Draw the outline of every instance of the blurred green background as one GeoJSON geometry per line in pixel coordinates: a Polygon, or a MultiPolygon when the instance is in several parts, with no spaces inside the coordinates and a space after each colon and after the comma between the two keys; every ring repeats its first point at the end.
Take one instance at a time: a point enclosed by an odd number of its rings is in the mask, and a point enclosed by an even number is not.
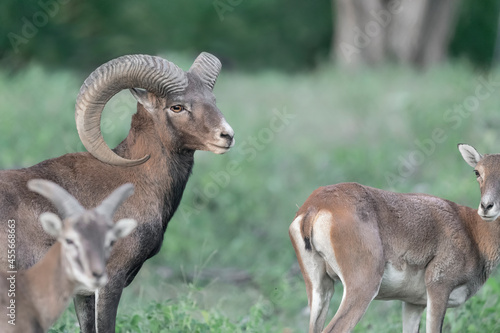
{"type": "MultiPolygon", "coordinates": [[[[153,0],[142,1],[124,0],[120,1],[78,0],[3,0],[0,4],[0,60],[7,69],[20,69],[32,60],[53,67],[66,67],[89,70],[116,56],[132,53],[156,53],[168,50],[181,50],[194,54],[204,49],[221,57],[226,67],[249,70],[264,68],[274,68],[282,70],[308,70],[328,60],[331,45],[334,7],[330,0],[319,0],[312,2],[293,0],[215,0],[211,1],[153,0]]],[[[457,10],[456,20],[449,49],[452,58],[465,58],[479,66],[488,66],[492,60],[500,3],[495,0],[462,0],[457,10]]]]}
{"type": "MultiPolygon", "coordinates": [[[[455,144],[466,141],[485,153],[498,152],[500,117],[500,71],[493,65],[499,3],[495,1],[460,1],[446,60],[424,71],[390,62],[377,66],[346,70],[330,61],[333,20],[331,2],[275,1],[96,1],[58,0],[42,2],[4,0],[0,5],[0,99],[0,169],[21,168],[67,153],[83,150],[74,125],[74,103],[81,83],[93,68],[114,57],[129,53],[145,53],[161,55],[187,70],[199,51],[214,52],[223,61],[223,70],[214,89],[221,110],[236,133],[236,146],[223,156],[197,151],[194,172],[186,188],[181,206],[169,224],[161,252],[145,264],[133,283],[124,292],[119,308],[117,332],[306,332],[308,321],[305,287],[288,236],[288,228],[299,206],[317,186],[349,181],[401,192],[424,192],[475,207],[480,195],[471,169],[461,158],[455,144]],[[49,19],[29,38],[12,44],[12,33],[22,36],[25,21],[42,20],[41,9],[49,19]],[[224,172],[237,165],[235,173],[224,172]],[[44,10],[49,2],[53,11],[44,10]]],[[[497,314],[500,309],[500,276],[496,274],[479,293],[462,307],[448,310],[445,326],[447,332],[500,332],[497,314]]],[[[110,146],[116,145],[127,135],[136,104],[128,92],[121,92],[108,103],[103,116],[103,133],[110,146]]],[[[374,301],[355,332],[401,332],[401,303],[374,301]]],[[[75,313],[71,306],[51,332],[77,332],[75,313]]],[[[333,316],[342,296],[342,286],[337,286],[328,318],[333,316]]]]}

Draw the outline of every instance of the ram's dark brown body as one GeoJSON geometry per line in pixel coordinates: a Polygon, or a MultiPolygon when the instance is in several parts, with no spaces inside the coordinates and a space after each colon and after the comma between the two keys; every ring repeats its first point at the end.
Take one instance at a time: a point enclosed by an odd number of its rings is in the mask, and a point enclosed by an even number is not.
{"type": "Polygon", "coordinates": [[[46,199],[29,190],[26,185],[28,180],[38,178],[50,180],[67,189],[85,208],[94,207],[99,203],[117,187],[128,182],[133,183],[136,189],[135,193],[117,213],[116,218],[130,217],[139,221],[141,232],[136,232],[124,242],[116,245],[116,251],[121,253],[133,250],[140,255],[130,256],[113,256],[110,260],[109,271],[115,262],[117,267],[129,266],[135,270],[148,258],[157,253],[162,243],[163,232],[181,200],[182,194],[192,169],[194,151],[186,151],[182,153],[172,153],[161,144],[151,124],[143,124],[148,119],[144,108],[139,104],[137,114],[133,116],[132,128],[128,137],[115,149],[122,156],[132,155],[134,150],[145,152],[152,155],[147,163],[133,167],[117,167],[101,162],[88,153],[74,153],[44,161],[34,166],[25,169],[0,171],[0,224],[5,225],[0,233],[1,268],[7,267],[6,258],[3,254],[7,252],[5,234],[7,221],[11,219],[16,221],[17,266],[21,269],[26,269],[38,261],[55,241],[42,228],[37,219],[40,213],[55,210],[46,199]],[[144,147],[140,147],[140,141],[149,143],[144,147]],[[127,262],[119,262],[126,258],[127,262]],[[133,138],[140,138],[139,142],[133,138]]]}

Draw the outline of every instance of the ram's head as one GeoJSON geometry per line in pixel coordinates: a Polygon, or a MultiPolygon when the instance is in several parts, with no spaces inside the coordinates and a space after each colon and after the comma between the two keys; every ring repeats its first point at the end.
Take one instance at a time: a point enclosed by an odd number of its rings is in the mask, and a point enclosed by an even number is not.
{"type": "Polygon", "coordinates": [[[145,55],[128,55],[112,60],[96,69],[84,82],[77,100],[76,109],[77,128],[82,142],[90,153],[103,162],[114,165],[127,166],[142,164],[148,160],[149,154],[137,159],[125,159],[114,152],[105,144],[100,128],[100,120],[104,106],[115,94],[124,89],[129,89],[142,107],[147,111],[163,144],[175,150],[206,150],[220,154],[229,150],[234,144],[234,132],[217,107],[215,98],[212,91],[221,68],[221,62],[214,56],[207,53],[201,53],[194,62],[190,69],[186,72],[167,60],[157,57],[145,55]]]}

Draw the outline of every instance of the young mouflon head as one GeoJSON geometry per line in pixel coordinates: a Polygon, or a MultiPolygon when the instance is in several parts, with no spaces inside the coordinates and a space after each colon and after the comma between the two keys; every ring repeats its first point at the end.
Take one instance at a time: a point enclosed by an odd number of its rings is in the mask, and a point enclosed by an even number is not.
{"type": "Polygon", "coordinates": [[[459,144],[458,147],[463,158],[470,166],[474,168],[474,172],[480,187],[481,196],[478,213],[483,220],[488,222],[495,221],[500,215],[500,154],[488,154],[482,155],[472,146],[465,144],[459,144]]]}
{"type": "Polygon", "coordinates": [[[28,188],[49,200],[58,210],[59,216],[51,212],[42,213],[39,218],[43,228],[46,232],[53,236],[61,243],[63,264],[70,279],[81,288],[93,290],[103,286],[107,283],[106,264],[114,242],[118,239],[126,236],[132,232],[138,223],[132,219],[122,219],[114,223],[112,218],[115,212],[124,201],[133,194],[134,188],[132,184],[125,184],[119,187],[113,192],[96,208],[89,210],[85,210],[76,199],[60,186],[48,180],[33,179],[28,182],[28,188]]]}

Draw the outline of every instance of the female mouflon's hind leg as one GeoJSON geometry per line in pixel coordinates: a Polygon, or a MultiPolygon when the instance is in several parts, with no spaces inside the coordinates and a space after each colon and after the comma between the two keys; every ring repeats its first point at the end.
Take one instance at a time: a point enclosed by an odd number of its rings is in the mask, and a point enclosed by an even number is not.
{"type": "Polygon", "coordinates": [[[368,270],[364,270],[367,274],[356,274],[352,275],[348,273],[346,274],[342,269],[344,282],[344,294],[341,303],[337,312],[324,331],[331,333],[336,332],[341,333],[350,332],[362,318],[372,300],[378,293],[382,276],[375,270],[368,274],[368,270]]]}
{"type": "Polygon", "coordinates": [[[334,292],[333,280],[327,275],[325,263],[321,256],[310,248],[307,249],[305,242],[300,233],[300,227],[301,217],[299,216],[294,221],[290,227],[290,236],[301,270],[305,282],[310,312],[310,316],[309,333],[320,333],[323,329],[328,311],[331,298],[334,292]]]}
{"type": "MultiPolygon", "coordinates": [[[[344,286],[344,292],[342,301],[337,312],[324,331],[331,333],[336,332],[341,333],[350,332],[362,318],[372,300],[378,294],[384,271],[385,263],[382,244],[376,224],[365,221],[363,225],[363,232],[360,232],[359,227],[351,217],[335,217],[331,215],[331,226],[328,233],[328,237],[317,237],[325,240],[318,239],[318,251],[324,253],[326,264],[336,270],[344,286]]],[[[320,227],[321,223],[316,223],[320,227]]]]}

